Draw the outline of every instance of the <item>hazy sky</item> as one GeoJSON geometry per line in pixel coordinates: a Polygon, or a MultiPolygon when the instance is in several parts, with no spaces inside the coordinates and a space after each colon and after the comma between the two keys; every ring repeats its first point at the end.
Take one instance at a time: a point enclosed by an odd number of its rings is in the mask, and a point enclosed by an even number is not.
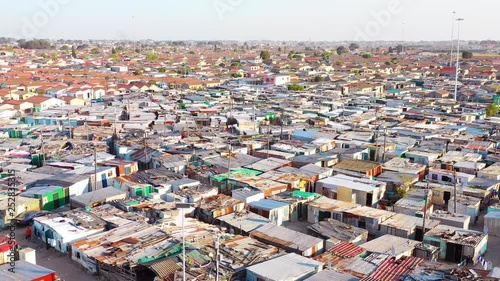
{"type": "Polygon", "coordinates": [[[21,1],[2,1],[0,32],[1,37],[68,39],[131,39],[182,40],[196,39],[203,40],[301,40],[324,41],[359,40],[447,40],[451,39],[452,12],[456,11],[458,17],[464,17],[459,38],[473,40],[486,39],[499,40],[500,36],[498,31],[500,20],[498,13],[500,6],[500,0],[306,0],[91,0],[23,0],[21,1]]]}

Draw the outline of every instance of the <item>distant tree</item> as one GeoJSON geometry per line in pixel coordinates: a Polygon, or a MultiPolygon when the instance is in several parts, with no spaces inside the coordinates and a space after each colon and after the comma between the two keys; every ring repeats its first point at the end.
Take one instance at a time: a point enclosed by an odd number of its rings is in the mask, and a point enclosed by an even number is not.
{"type": "Polygon", "coordinates": [[[94,48],[91,50],[91,54],[92,54],[96,55],[100,53],[100,52],[99,48],[94,48]]]}
{"type": "Polygon", "coordinates": [[[128,120],[130,120],[130,116],[126,108],[125,107],[122,111],[121,115],[120,115],[119,119],[123,121],[128,120]]]}
{"type": "Polygon", "coordinates": [[[64,45],[59,49],[63,51],[68,51],[69,49],[68,45],[64,45]]]}
{"type": "Polygon", "coordinates": [[[364,53],[362,56],[362,57],[367,59],[372,57],[372,55],[367,53],[364,53]]]}
{"type": "Polygon", "coordinates": [[[113,46],[111,53],[113,54],[117,54],[117,52],[115,48],[113,46]]]}
{"type": "Polygon", "coordinates": [[[322,60],[326,61],[329,60],[329,59],[332,54],[332,52],[330,51],[326,51],[321,54],[322,60]]]}
{"type": "Polygon", "coordinates": [[[142,71],[138,70],[135,70],[133,73],[133,75],[139,76],[137,75],[142,75],[142,71]]]}
{"type": "Polygon", "coordinates": [[[282,52],[282,48],[280,47],[278,47],[278,52],[282,52]]]}
{"type": "Polygon", "coordinates": [[[323,82],[324,80],[325,79],[321,76],[317,76],[314,78],[314,82],[323,82]]]}
{"type": "Polygon", "coordinates": [[[122,46],[118,46],[115,51],[116,53],[116,51],[120,51],[120,52],[124,51],[124,47],[122,46]]]}
{"type": "Polygon", "coordinates": [[[154,53],[148,53],[146,56],[146,57],[149,61],[154,62],[158,60],[159,59],[159,55],[154,53]]]}
{"type": "Polygon", "coordinates": [[[394,53],[394,49],[391,45],[391,47],[389,47],[388,52],[390,53],[394,53]]]}
{"type": "Polygon", "coordinates": [[[51,54],[51,58],[53,61],[57,60],[58,56],[58,53],[55,53],[55,52],[51,54]]]}
{"type": "Polygon", "coordinates": [[[462,54],[462,58],[465,59],[471,59],[473,57],[473,53],[469,51],[463,51],[462,54]]]}
{"type": "Polygon", "coordinates": [[[492,104],[489,104],[486,110],[486,116],[490,117],[492,116],[496,116],[498,114],[499,110],[499,106],[495,104],[491,103],[492,104]]]}
{"type": "Polygon", "coordinates": [[[396,49],[398,54],[402,53],[403,51],[403,45],[399,44],[400,45],[397,45],[396,49]]]}
{"type": "Polygon", "coordinates": [[[271,56],[269,52],[270,51],[264,50],[262,52],[261,50],[260,57],[261,59],[265,60],[270,59],[271,56]]]}
{"type": "Polygon", "coordinates": [[[237,62],[233,62],[232,61],[231,66],[241,66],[241,63],[237,62]]]}
{"type": "Polygon", "coordinates": [[[110,54],[110,59],[115,62],[120,61],[121,59],[121,57],[117,54],[112,54],[111,56],[110,54]]]}
{"type": "Polygon", "coordinates": [[[75,58],[77,57],[76,52],[76,50],[73,44],[71,51],[71,55],[74,59],[75,58]]]}
{"type": "Polygon", "coordinates": [[[359,44],[355,43],[351,43],[349,46],[349,50],[351,51],[355,51],[355,50],[359,49],[360,45],[359,47],[359,44]]]}
{"type": "Polygon", "coordinates": [[[185,75],[189,74],[191,71],[192,70],[188,67],[183,67],[177,70],[177,72],[178,74],[185,75]]]}
{"type": "Polygon", "coordinates": [[[232,72],[231,77],[236,78],[241,78],[244,76],[240,73],[233,73],[232,72]]]}
{"type": "Polygon", "coordinates": [[[336,62],[336,65],[340,66],[343,65],[344,62],[340,60],[336,62]]]}
{"type": "Polygon", "coordinates": [[[288,90],[293,91],[303,91],[305,90],[303,86],[298,84],[292,84],[288,85],[288,90]]]}
{"type": "Polygon", "coordinates": [[[339,46],[336,50],[338,55],[340,55],[344,54],[348,52],[348,49],[344,46],[339,46]]]}
{"type": "Polygon", "coordinates": [[[50,43],[49,41],[45,40],[36,39],[28,41],[27,41],[23,39],[17,41],[19,47],[25,49],[50,49],[53,47],[50,43]]]}
{"type": "Polygon", "coordinates": [[[158,72],[163,73],[167,72],[166,71],[166,68],[164,67],[160,67],[159,69],[158,67],[158,72]]]}
{"type": "Polygon", "coordinates": [[[193,51],[189,51],[188,54],[193,55],[196,53],[193,51]]]}
{"type": "Polygon", "coordinates": [[[227,117],[226,126],[230,126],[237,125],[239,124],[237,120],[238,119],[236,119],[233,117],[229,117],[228,119],[227,117]]]}
{"type": "Polygon", "coordinates": [[[84,50],[90,47],[88,44],[81,44],[83,45],[78,45],[76,49],[79,50],[84,50]]]}
{"type": "Polygon", "coordinates": [[[385,64],[386,65],[390,65],[393,64],[389,61],[386,61],[385,64]]]}
{"type": "Polygon", "coordinates": [[[292,59],[294,56],[296,52],[293,50],[291,50],[288,55],[288,59],[292,59]]]}

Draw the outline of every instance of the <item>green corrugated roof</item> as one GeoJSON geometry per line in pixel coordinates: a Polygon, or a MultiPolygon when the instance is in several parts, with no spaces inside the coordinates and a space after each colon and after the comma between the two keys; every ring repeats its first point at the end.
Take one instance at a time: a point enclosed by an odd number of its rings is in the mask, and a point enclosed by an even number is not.
{"type": "Polygon", "coordinates": [[[304,192],[299,190],[295,190],[292,192],[292,196],[295,197],[299,197],[306,198],[313,197],[317,196],[317,194],[308,192],[304,192]]]}
{"type": "Polygon", "coordinates": [[[141,203],[141,201],[137,200],[131,200],[133,201],[129,201],[124,204],[128,206],[135,205],[141,203]]]}
{"type": "MultiPolygon", "coordinates": [[[[251,169],[243,168],[239,168],[237,169],[231,170],[230,177],[230,178],[245,177],[257,176],[261,174],[262,174],[262,172],[251,169]]],[[[224,173],[220,174],[211,176],[212,178],[218,182],[220,182],[227,179],[228,177],[228,173],[224,173]]]]}

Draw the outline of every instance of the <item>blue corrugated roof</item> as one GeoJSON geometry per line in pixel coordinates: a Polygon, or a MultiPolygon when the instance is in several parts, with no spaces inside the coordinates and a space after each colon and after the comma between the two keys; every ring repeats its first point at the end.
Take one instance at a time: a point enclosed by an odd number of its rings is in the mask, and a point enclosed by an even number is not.
{"type": "Polygon", "coordinates": [[[261,200],[249,203],[250,206],[258,209],[265,210],[270,210],[278,208],[289,205],[288,203],[277,201],[269,199],[261,199],[261,200]]]}

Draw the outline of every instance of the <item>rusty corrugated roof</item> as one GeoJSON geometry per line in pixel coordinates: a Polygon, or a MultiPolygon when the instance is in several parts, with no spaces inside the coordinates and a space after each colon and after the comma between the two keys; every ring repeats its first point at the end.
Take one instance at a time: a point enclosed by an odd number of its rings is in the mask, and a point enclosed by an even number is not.
{"type": "Polygon", "coordinates": [[[167,259],[157,262],[156,262],[150,265],[149,268],[156,273],[158,277],[162,278],[167,277],[172,274],[173,274],[181,269],[181,266],[180,266],[175,262],[171,259],[167,259]]]}

